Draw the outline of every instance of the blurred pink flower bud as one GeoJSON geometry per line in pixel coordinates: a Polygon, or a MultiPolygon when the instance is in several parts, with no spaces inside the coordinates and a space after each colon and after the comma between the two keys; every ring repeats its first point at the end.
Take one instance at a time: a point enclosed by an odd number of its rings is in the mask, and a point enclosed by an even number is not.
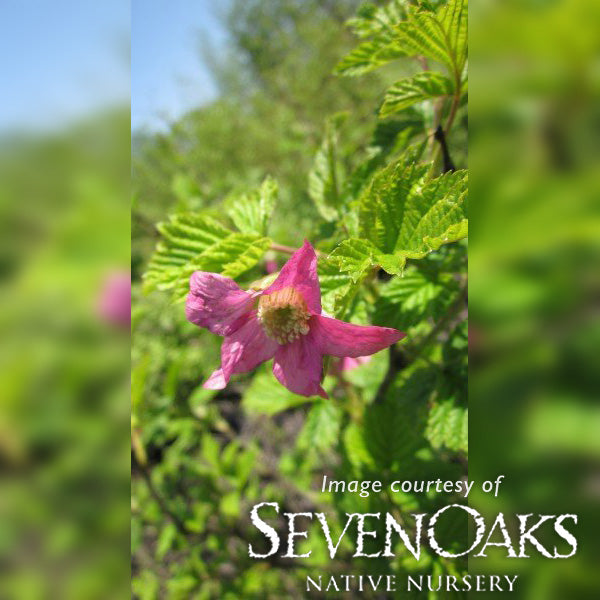
{"type": "Polygon", "coordinates": [[[110,323],[125,328],[129,328],[131,323],[131,278],[129,272],[113,272],[105,280],[100,294],[98,308],[101,318],[110,323]]]}

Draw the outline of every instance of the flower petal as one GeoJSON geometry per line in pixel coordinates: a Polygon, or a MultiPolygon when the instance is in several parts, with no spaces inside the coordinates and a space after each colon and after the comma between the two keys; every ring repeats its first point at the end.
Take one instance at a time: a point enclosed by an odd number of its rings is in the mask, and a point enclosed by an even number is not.
{"type": "Polygon", "coordinates": [[[340,357],[362,357],[373,354],[395,343],[406,335],[396,329],[374,326],[364,326],[351,324],[332,318],[319,315],[313,316],[310,322],[311,330],[320,353],[340,357]]]}
{"type": "Polygon", "coordinates": [[[319,282],[317,274],[317,259],[315,251],[311,244],[306,239],[303,246],[295,252],[282,268],[276,280],[263,292],[266,294],[288,287],[292,287],[298,290],[302,295],[310,311],[315,314],[321,314],[321,296],[319,282]]]}
{"type": "Polygon", "coordinates": [[[279,345],[267,337],[254,312],[242,318],[243,324],[233,333],[225,337],[221,350],[221,367],[215,371],[205,383],[203,387],[210,389],[223,389],[229,381],[231,375],[250,371],[263,362],[272,359],[279,345]]]}
{"type": "Polygon", "coordinates": [[[301,336],[293,342],[279,347],[276,353],[273,368],[273,373],[280,383],[292,392],[305,396],[319,395],[324,398],[329,397],[320,384],[322,374],[323,358],[309,332],[306,336],[301,336]]]}
{"type": "Polygon", "coordinates": [[[211,375],[203,384],[203,388],[216,390],[225,388],[227,384],[227,381],[224,376],[222,368],[217,368],[211,375]]]}
{"type": "Polygon", "coordinates": [[[188,320],[199,326],[208,328],[211,332],[220,335],[229,335],[238,329],[244,321],[239,319],[250,311],[254,300],[261,293],[257,292],[252,293],[242,290],[232,279],[213,273],[198,271],[193,273],[190,279],[190,291],[186,299],[186,315],[188,320]]]}

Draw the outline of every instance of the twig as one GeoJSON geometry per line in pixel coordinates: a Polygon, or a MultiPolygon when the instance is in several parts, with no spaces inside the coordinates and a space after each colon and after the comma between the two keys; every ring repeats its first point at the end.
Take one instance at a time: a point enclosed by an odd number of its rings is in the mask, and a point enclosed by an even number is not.
{"type": "MultiPolygon", "coordinates": [[[[283,245],[276,243],[272,243],[270,247],[271,250],[291,255],[295,253],[298,249],[289,246],[283,245]]],[[[315,252],[318,257],[322,257],[323,255],[322,253],[315,249],[315,252]]]]}
{"type": "Polygon", "coordinates": [[[296,250],[297,249],[287,246],[275,243],[272,243],[270,249],[274,251],[292,255],[296,250]]]}
{"type": "Polygon", "coordinates": [[[435,140],[440,144],[442,152],[443,158],[443,173],[454,172],[456,169],[451,157],[447,146],[445,134],[443,128],[439,124],[435,131],[434,136],[435,140]]]}

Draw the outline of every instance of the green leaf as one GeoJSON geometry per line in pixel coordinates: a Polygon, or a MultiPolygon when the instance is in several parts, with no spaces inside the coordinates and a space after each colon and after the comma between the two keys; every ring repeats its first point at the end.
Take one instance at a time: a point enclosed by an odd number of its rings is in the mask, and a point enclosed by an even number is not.
{"type": "Polygon", "coordinates": [[[452,73],[455,67],[453,58],[447,43],[446,33],[440,21],[435,14],[429,11],[412,11],[407,20],[399,24],[396,28],[396,40],[398,45],[409,56],[421,55],[432,59],[448,67],[452,73]]]}
{"type": "Polygon", "coordinates": [[[337,405],[330,401],[316,403],[311,409],[301,432],[298,437],[297,442],[298,448],[305,450],[309,450],[313,448],[320,450],[326,450],[332,447],[338,440],[342,416],[342,411],[337,405]]]}
{"type": "Polygon", "coordinates": [[[349,273],[352,281],[355,282],[365,274],[373,265],[378,263],[378,257],[382,254],[370,241],[363,239],[355,239],[351,238],[343,241],[337,246],[330,256],[330,260],[340,267],[344,271],[349,273]]]}
{"type": "Polygon", "coordinates": [[[277,381],[272,373],[260,371],[252,380],[249,386],[246,390],[242,401],[244,409],[250,413],[267,415],[271,416],[290,408],[314,401],[315,398],[311,398],[294,394],[288,390],[277,381]]]}
{"type": "Polygon", "coordinates": [[[467,57],[467,27],[468,5],[467,0],[451,0],[435,12],[422,5],[418,8],[413,7],[407,8],[406,4],[397,0],[386,7],[378,9],[372,8],[364,10],[360,16],[350,21],[350,25],[361,38],[371,37],[360,44],[337,65],[337,72],[346,75],[361,75],[403,56],[424,56],[448,67],[455,81],[462,75],[467,57]]]}
{"type": "Polygon", "coordinates": [[[403,20],[406,16],[406,10],[407,4],[406,0],[392,0],[383,7],[377,7],[373,5],[364,5],[360,7],[357,16],[348,20],[348,24],[356,35],[362,38],[370,36],[392,28],[397,23],[403,20]]]}
{"type": "Polygon", "coordinates": [[[428,166],[418,164],[409,157],[401,159],[378,172],[363,193],[359,201],[359,229],[360,237],[369,240],[382,252],[389,253],[394,250],[404,218],[404,211],[410,192],[428,171],[428,166]]]}
{"type": "Polygon", "coordinates": [[[452,299],[457,285],[452,276],[448,275],[438,278],[430,278],[416,269],[410,269],[401,277],[394,278],[388,283],[380,288],[380,295],[375,304],[375,309],[372,323],[396,328],[404,331],[430,317],[439,318],[452,299]]]}
{"type": "Polygon", "coordinates": [[[394,250],[394,254],[403,253],[409,258],[420,258],[437,249],[443,244],[456,241],[465,238],[468,233],[467,206],[467,192],[468,180],[466,171],[458,171],[451,173],[447,173],[422,185],[415,186],[407,199],[401,226],[394,250]]]}
{"type": "Polygon", "coordinates": [[[233,233],[209,217],[192,214],[173,215],[169,222],[160,224],[158,228],[163,236],[151,260],[147,271],[144,276],[144,291],[174,289],[174,300],[182,300],[188,291],[189,277],[196,270],[216,272],[231,277],[237,277],[258,263],[272,243],[270,239],[251,233],[233,233]]]}
{"type": "Polygon", "coordinates": [[[347,456],[357,472],[362,473],[366,470],[374,470],[381,474],[397,472],[402,472],[404,477],[412,476],[411,469],[415,470],[420,468],[414,457],[419,449],[426,446],[424,435],[428,399],[435,388],[437,377],[434,371],[430,369],[420,368],[397,378],[384,399],[366,408],[362,427],[350,426],[345,430],[344,445],[347,456]]]}
{"type": "Polygon", "coordinates": [[[438,448],[445,447],[453,451],[468,453],[468,409],[456,406],[453,399],[449,399],[435,405],[432,409],[429,416],[426,432],[426,436],[434,448],[438,448]]]}
{"type": "Polygon", "coordinates": [[[227,212],[237,228],[244,233],[255,233],[263,236],[267,234],[268,226],[271,217],[276,203],[278,191],[278,186],[275,180],[267,177],[264,181],[259,189],[238,198],[232,203],[227,212]]]}
{"type": "Polygon", "coordinates": [[[195,214],[178,214],[170,217],[169,222],[161,223],[156,227],[162,235],[162,239],[158,244],[144,277],[146,290],[159,289],[169,289],[173,287],[179,277],[179,270],[208,248],[227,237],[231,232],[212,218],[195,214]]]}
{"type": "Polygon", "coordinates": [[[450,0],[446,5],[441,7],[438,12],[438,18],[446,35],[449,50],[454,59],[458,73],[462,73],[463,68],[466,63],[468,50],[468,0],[450,0]]]}
{"type": "Polygon", "coordinates": [[[333,121],[327,121],[325,135],[321,145],[315,156],[314,162],[309,174],[308,191],[310,196],[322,217],[327,221],[333,221],[339,218],[342,204],[341,189],[341,166],[337,157],[337,131],[333,121]]]}
{"type": "Polygon", "coordinates": [[[365,469],[375,470],[376,466],[374,460],[366,446],[363,428],[355,423],[350,423],[346,428],[343,436],[344,446],[344,450],[347,458],[357,474],[362,474],[365,469]]]}
{"type": "Polygon", "coordinates": [[[427,166],[401,159],[378,173],[359,200],[359,232],[362,238],[345,240],[332,252],[330,260],[354,280],[358,279],[372,266],[378,265],[390,274],[402,274],[407,258],[418,259],[437,249],[443,244],[456,241],[467,236],[468,224],[466,213],[467,177],[464,171],[445,174],[433,180],[424,181],[427,166]]]}
{"type": "Polygon", "coordinates": [[[318,274],[322,296],[321,299],[323,309],[328,313],[334,315],[339,301],[348,294],[352,281],[351,277],[346,272],[341,272],[336,262],[333,260],[325,258],[320,258],[318,262],[318,274]]]}
{"type": "Polygon", "coordinates": [[[157,540],[156,557],[158,560],[162,560],[171,549],[177,537],[177,530],[174,524],[168,522],[163,528],[157,540]]]}
{"type": "Polygon", "coordinates": [[[447,4],[439,9],[437,14],[427,10],[414,10],[410,12],[408,19],[397,25],[395,38],[398,45],[409,55],[421,55],[432,59],[447,66],[456,80],[461,75],[466,61],[468,4],[466,0],[451,0],[447,4]]]}
{"type": "Polygon", "coordinates": [[[220,513],[226,517],[237,518],[240,513],[240,502],[241,500],[239,491],[235,490],[223,495],[219,503],[219,507],[220,513]]]}
{"type": "Polygon", "coordinates": [[[404,79],[399,81],[387,91],[383,105],[380,111],[380,116],[385,117],[405,109],[416,103],[435,98],[453,95],[454,91],[454,83],[447,77],[439,73],[426,71],[404,79]]]}
{"type": "Polygon", "coordinates": [[[393,60],[406,56],[406,52],[397,44],[393,35],[389,32],[385,32],[361,43],[346,56],[340,62],[336,67],[336,72],[342,75],[349,76],[357,76],[362,75],[376,69],[393,60]]]}

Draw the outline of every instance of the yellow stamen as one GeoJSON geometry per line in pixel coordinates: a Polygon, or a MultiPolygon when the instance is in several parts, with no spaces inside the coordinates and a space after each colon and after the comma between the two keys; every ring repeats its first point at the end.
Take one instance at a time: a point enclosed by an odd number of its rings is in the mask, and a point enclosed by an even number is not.
{"type": "Polygon", "coordinates": [[[291,287],[287,287],[269,294],[261,296],[258,307],[258,317],[268,337],[282,345],[292,342],[302,335],[306,335],[309,331],[308,322],[311,316],[303,298],[297,290],[291,287]]]}

